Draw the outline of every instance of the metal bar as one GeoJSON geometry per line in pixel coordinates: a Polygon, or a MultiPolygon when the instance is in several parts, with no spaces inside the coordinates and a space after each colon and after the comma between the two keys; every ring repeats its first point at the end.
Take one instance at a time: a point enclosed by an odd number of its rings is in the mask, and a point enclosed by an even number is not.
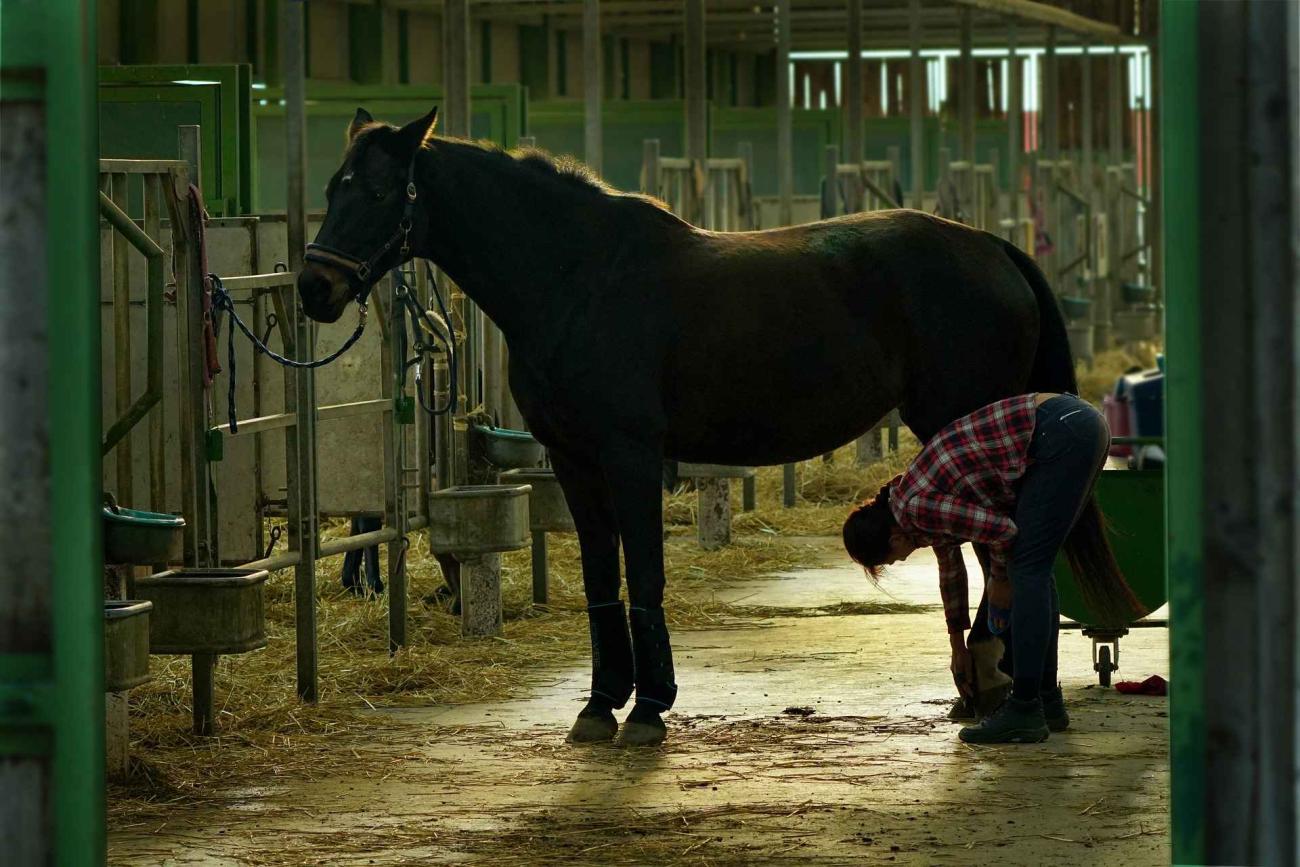
{"type": "Polygon", "coordinates": [[[6,343],[0,389],[1,480],[9,493],[0,509],[0,539],[13,579],[0,583],[6,616],[0,619],[0,691],[4,691],[5,716],[27,715],[31,727],[2,727],[9,749],[0,764],[0,816],[6,861],[18,864],[91,864],[104,859],[104,708],[100,518],[97,497],[103,486],[99,449],[101,391],[99,241],[94,201],[96,4],[67,0],[37,4],[5,4],[2,19],[5,89],[0,135],[0,324],[6,343]]]}
{"type": "Polygon", "coordinates": [[[1008,47],[1009,53],[1007,71],[1008,95],[1008,168],[1009,214],[1014,226],[1019,226],[1022,215],[1022,175],[1023,89],[1022,80],[1023,62],[1017,53],[1018,33],[1017,21],[1013,18],[1008,24],[1008,47]]]}
{"type": "MultiPolygon", "coordinates": [[[[228,423],[211,428],[227,436],[239,437],[294,427],[296,423],[296,413],[278,413],[238,421],[238,432],[231,435],[228,423]]],[[[318,409],[316,415],[318,421],[324,421],[391,412],[393,408],[391,401],[382,398],[350,403],[323,406],[318,409]]]]}
{"type": "Polygon", "coordinates": [[[790,0],[776,0],[777,25],[776,92],[776,103],[777,141],[776,145],[779,200],[778,222],[784,227],[793,223],[793,194],[794,190],[792,106],[790,53],[792,36],[790,0]]]}
{"type": "MultiPolygon", "coordinates": [[[[315,477],[314,380],[311,369],[285,370],[285,403],[287,412],[303,412],[298,424],[286,433],[286,478],[290,550],[300,551],[301,559],[295,566],[295,592],[296,672],[298,696],[305,701],[314,702],[318,695],[318,659],[315,594],[315,563],[319,541],[315,477]]],[[[286,139],[289,271],[301,271],[305,242],[305,91],[303,2],[281,0],[280,11],[282,73],[286,104],[286,139]]],[[[313,344],[312,326],[297,304],[293,306],[294,340],[297,360],[310,360],[313,344]]]]}
{"type": "MultiPolygon", "coordinates": [[[[147,315],[148,335],[148,378],[151,388],[156,379],[158,387],[158,400],[149,417],[149,448],[150,510],[157,512],[166,512],[165,420],[162,389],[163,341],[162,294],[164,287],[159,284],[157,304],[154,303],[153,282],[151,278],[147,315]]],[[[161,176],[154,174],[144,175],[144,230],[146,235],[157,242],[161,240],[161,176]]]]}
{"type": "Polygon", "coordinates": [[[549,598],[547,549],[547,540],[545,531],[534,530],[532,534],[531,561],[532,583],[532,597],[534,605],[547,605],[549,598]]]}
{"type": "MultiPolygon", "coordinates": [[[[111,180],[112,197],[109,210],[105,212],[104,203],[109,198],[100,192],[100,208],[117,230],[111,237],[113,264],[112,274],[114,339],[113,344],[115,413],[120,422],[132,409],[132,373],[133,359],[130,314],[130,272],[128,254],[129,235],[126,226],[132,231],[142,234],[132,221],[126,218],[120,226],[113,221],[116,215],[124,217],[127,204],[127,175],[113,174],[111,180]]],[[[131,428],[127,426],[121,429],[108,431],[114,438],[109,448],[116,446],[115,462],[116,474],[116,497],[122,504],[134,504],[133,489],[133,455],[131,438],[122,436],[131,428]]]]}
{"type": "Polygon", "coordinates": [[[908,85],[910,129],[910,147],[912,199],[911,208],[924,209],[923,199],[925,186],[923,104],[924,65],[920,54],[922,37],[920,0],[909,0],[909,48],[910,52],[908,85]]]}
{"type": "Polygon", "coordinates": [[[222,281],[224,288],[231,292],[292,287],[296,285],[297,274],[293,272],[277,272],[273,273],[242,276],[223,277],[222,281]]]}
{"type": "Polygon", "coordinates": [[[302,560],[299,552],[292,551],[270,557],[244,563],[238,568],[259,570],[263,569],[274,572],[297,565],[302,560]]]}
{"type": "MultiPolygon", "coordinates": [[[[190,174],[188,167],[172,171],[167,197],[171,223],[174,260],[184,265],[177,268],[177,356],[180,368],[181,462],[181,508],[186,521],[184,564],[201,568],[210,565],[213,556],[206,448],[207,419],[204,374],[206,363],[203,347],[203,314],[200,302],[204,276],[197,250],[197,230],[192,218],[189,198],[190,174]]],[[[189,157],[183,164],[200,165],[199,127],[183,124],[177,131],[179,153],[189,157]]]]}
{"type": "Polygon", "coordinates": [[[396,527],[385,527],[384,529],[354,535],[338,539],[330,539],[322,540],[318,547],[318,558],[322,558],[394,541],[400,539],[400,534],[396,527]]]}
{"type": "MultiPolygon", "coordinates": [[[[845,70],[844,102],[846,127],[843,140],[846,163],[860,164],[865,156],[863,144],[864,129],[863,124],[864,101],[863,97],[862,30],[862,10],[863,0],[847,0],[847,17],[848,55],[845,70]]],[[[860,211],[863,204],[859,201],[852,204],[852,211],[860,211]]]]}
{"type": "Polygon", "coordinates": [[[445,0],[442,11],[443,51],[444,70],[443,75],[444,96],[442,126],[446,136],[468,137],[470,133],[470,61],[468,47],[470,43],[470,21],[468,0],[445,0]]]}
{"type": "Polygon", "coordinates": [[[603,161],[602,117],[603,52],[602,48],[599,0],[583,0],[582,38],[583,42],[584,135],[584,161],[598,174],[602,171],[603,161]]]}
{"type": "MultiPolygon", "coordinates": [[[[116,231],[113,244],[115,293],[114,306],[115,340],[124,340],[119,328],[125,327],[125,354],[119,349],[117,369],[117,396],[120,404],[125,389],[125,397],[130,401],[130,345],[129,298],[125,305],[118,296],[119,261],[128,266],[125,254],[119,257],[119,239],[124,239],[146,256],[147,268],[147,324],[146,389],[140,397],[132,401],[118,417],[105,435],[101,451],[106,454],[117,445],[119,452],[118,485],[129,494],[131,490],[130,479],[124,489],[121,466],[126,465],[129,474],[133,470],[128,434],[162,399],[164,256],[162,248],[111,200],[100,192],[100,211],[116,231]],[[126,373],[125,384],[122,379],[123,369],[126,373]],[[120,304],[124,315],[117,313],[120,304]]],[[[125,294],[129,296],[129,280],[125,285],[125,294]]],[[[124,495],[121,500],[127,504],[131,499],[124,495]]],[[[156,211],[152,218],[157,222],[156,211]]]]}
{"type": "Polygon", "coordinates": [[[958,6],[959,26],[959,151],[961,158],[970,162],[975,162],[975,65],[972,51],[973,33],[973,9],[969,6],[958,6]]]}
{"type": "Polygon", "coordinates": [[[216,654],[192,654],[192,710],[194,734],[201,736],[210,736],[214,734],[214,672],[216,661],[216,654]]]}
{"type": "MultiPolygon", "coordinates": [[[[1198,21],[1201,5],[1172,3],[1162,6],[1162,76],[1165,85],[1164,152],[1163,167],[1168,177],[1165,243],[1168,276],[1180,289],[1169,297],[1167,310],[1166,421],[1167,442],[1166,497],[1166,578],[1169,591],[1171,684],[1170,688],[1171,858],[1174,864],[1206,864],[1207,821],[1205,646],[1206,585],[1202,553],[1205,536],[1201,509],[1205,452],[1202,428],[1204,410],[1199,266],[1200,170],[1198,145],[1202,127],[1198,99],[1198,21]]],[[[1113,148],[1117,131],[1111,128],[1113,148]]]]}
{"type": "MultiPolygon", "coordinates": [[[[393,530],[394,538],[387,546],[388,574],[388,621],[390,654],[407,644],[407,587],[404,551],[406,542],[404,528],[406,513],[406,493],[402,485],[403,469],[404,429],[394,411],[385,415],[381,423],[384,447],[384,523],[393,530]]],[[[388,300],[389,329],[381,353],[381,395],[391,405],[400,396],[404,396],[405,370],[405,350],[397,336],[403,332],[403,318],[405,311],[394,294],[396,288],[392,280],[387,280],[384,295],[388,300]]]]}
{"type": "Polygon", "coordinates": [[[706,71],[705,16],[704,0],[685,0],[685,63],[686,158],[691,162],[691,175],[688,182],[684,218],[696,225],[706,225],[706,190],[701,188],[695,173],[701,171],[708,156],[708,111],[706,71]]]}
{"type": "Polygon", "coordinates": [[[890,208],[899,208],[903,206],[894,199],[892,192],[886,190],[875,182],[871,177],[864,172],[860,176],[861,181],[868,190],[890,208]]]}
{"type": "Polygon", "coordinates": [[[179,168],[185,168],[187,164],[184,160],[148,160],[126,159],[99,159],[98,164],[98,173],[103,174],[164,174],[179,168]]]}

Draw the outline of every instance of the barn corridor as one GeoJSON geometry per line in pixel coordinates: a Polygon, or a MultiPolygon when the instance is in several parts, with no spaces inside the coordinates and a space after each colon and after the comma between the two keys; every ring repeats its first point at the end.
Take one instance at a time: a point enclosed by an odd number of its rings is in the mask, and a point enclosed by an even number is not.
{"type": "MultiPolygon", "coordinates": [[[[664,747],[643,751],[567,746],[562,739],[586,692],[586,661],[555,669],[540,687],[518,699],[496,703],[377,710],[371,771],[217,794],[207,803],[179,808],[163,822],[120,828],[110,835],[110,863],[137,864],[597,863],[837,863],[866,858],[873,863],[1155,864],[1168,862],[1167,700],[1124,696],[1097,687],[1085,638],[1064,632],[1060,672],[1074,727],[1043,745],[973,748],[960,743],[946,715],[951,689],[941,615],[936,610],[861,615],[875,601],[934,604],[934,561],[922,550],[884,581],[889,596],[872,587],[826,538],[824,567],[726,585],[719,596],[762,617],[676,634],[679,698],[664,747]],[[406,725],[391,742],[383,734],[393,719],[406,725]]],[[[1169,673],[1164,631],[1139,629],[1122,641],[1121,680],[1169,673]]]]}

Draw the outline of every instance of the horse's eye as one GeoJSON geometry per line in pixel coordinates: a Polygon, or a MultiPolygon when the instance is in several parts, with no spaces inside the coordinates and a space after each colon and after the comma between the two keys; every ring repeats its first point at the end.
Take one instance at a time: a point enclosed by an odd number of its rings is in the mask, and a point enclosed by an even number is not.
{"type": "Polygon", "coordinates": [[[384,191],[377,191],[373,193],[373,196],[376,201],[380,201],[384,199],[385,195],[384,191]]]}

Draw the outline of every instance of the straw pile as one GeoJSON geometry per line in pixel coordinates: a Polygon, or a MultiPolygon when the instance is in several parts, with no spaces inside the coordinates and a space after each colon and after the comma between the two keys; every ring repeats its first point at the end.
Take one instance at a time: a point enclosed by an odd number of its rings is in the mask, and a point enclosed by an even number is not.
{"type": "Polygon", "coordinates": [[[1158,343],[1144,342],[1132,346],[1130,350],[1118,349],[1097,353],[1090,368],[1079,364],[1078,377],[1081,397],[1099,406],[1104,396],[1113,392],[1117,377],[1134,370],[1144,370],[1156,367],[1156,356],[1164,350],[1158,343]]]}

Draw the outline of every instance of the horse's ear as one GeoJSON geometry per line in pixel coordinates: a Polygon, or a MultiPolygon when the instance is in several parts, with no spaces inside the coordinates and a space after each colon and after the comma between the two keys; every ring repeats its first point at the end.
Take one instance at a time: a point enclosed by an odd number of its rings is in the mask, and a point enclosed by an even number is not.
{"type": "Polygon", "coordinates": [[[374,122],[372,115],[363,108],[358,107],[355,115],[348,127],[347,136],[349,144],[356,136],[365,126],[374,122]]]}
{"type": "Polygon", "coordinates": [[[423,146],[434,137],[438,110],[436,105],[430,112],[421,118],[408,124],[401,129],[399,134],[409,150],[413,151],[423,146]]]}

